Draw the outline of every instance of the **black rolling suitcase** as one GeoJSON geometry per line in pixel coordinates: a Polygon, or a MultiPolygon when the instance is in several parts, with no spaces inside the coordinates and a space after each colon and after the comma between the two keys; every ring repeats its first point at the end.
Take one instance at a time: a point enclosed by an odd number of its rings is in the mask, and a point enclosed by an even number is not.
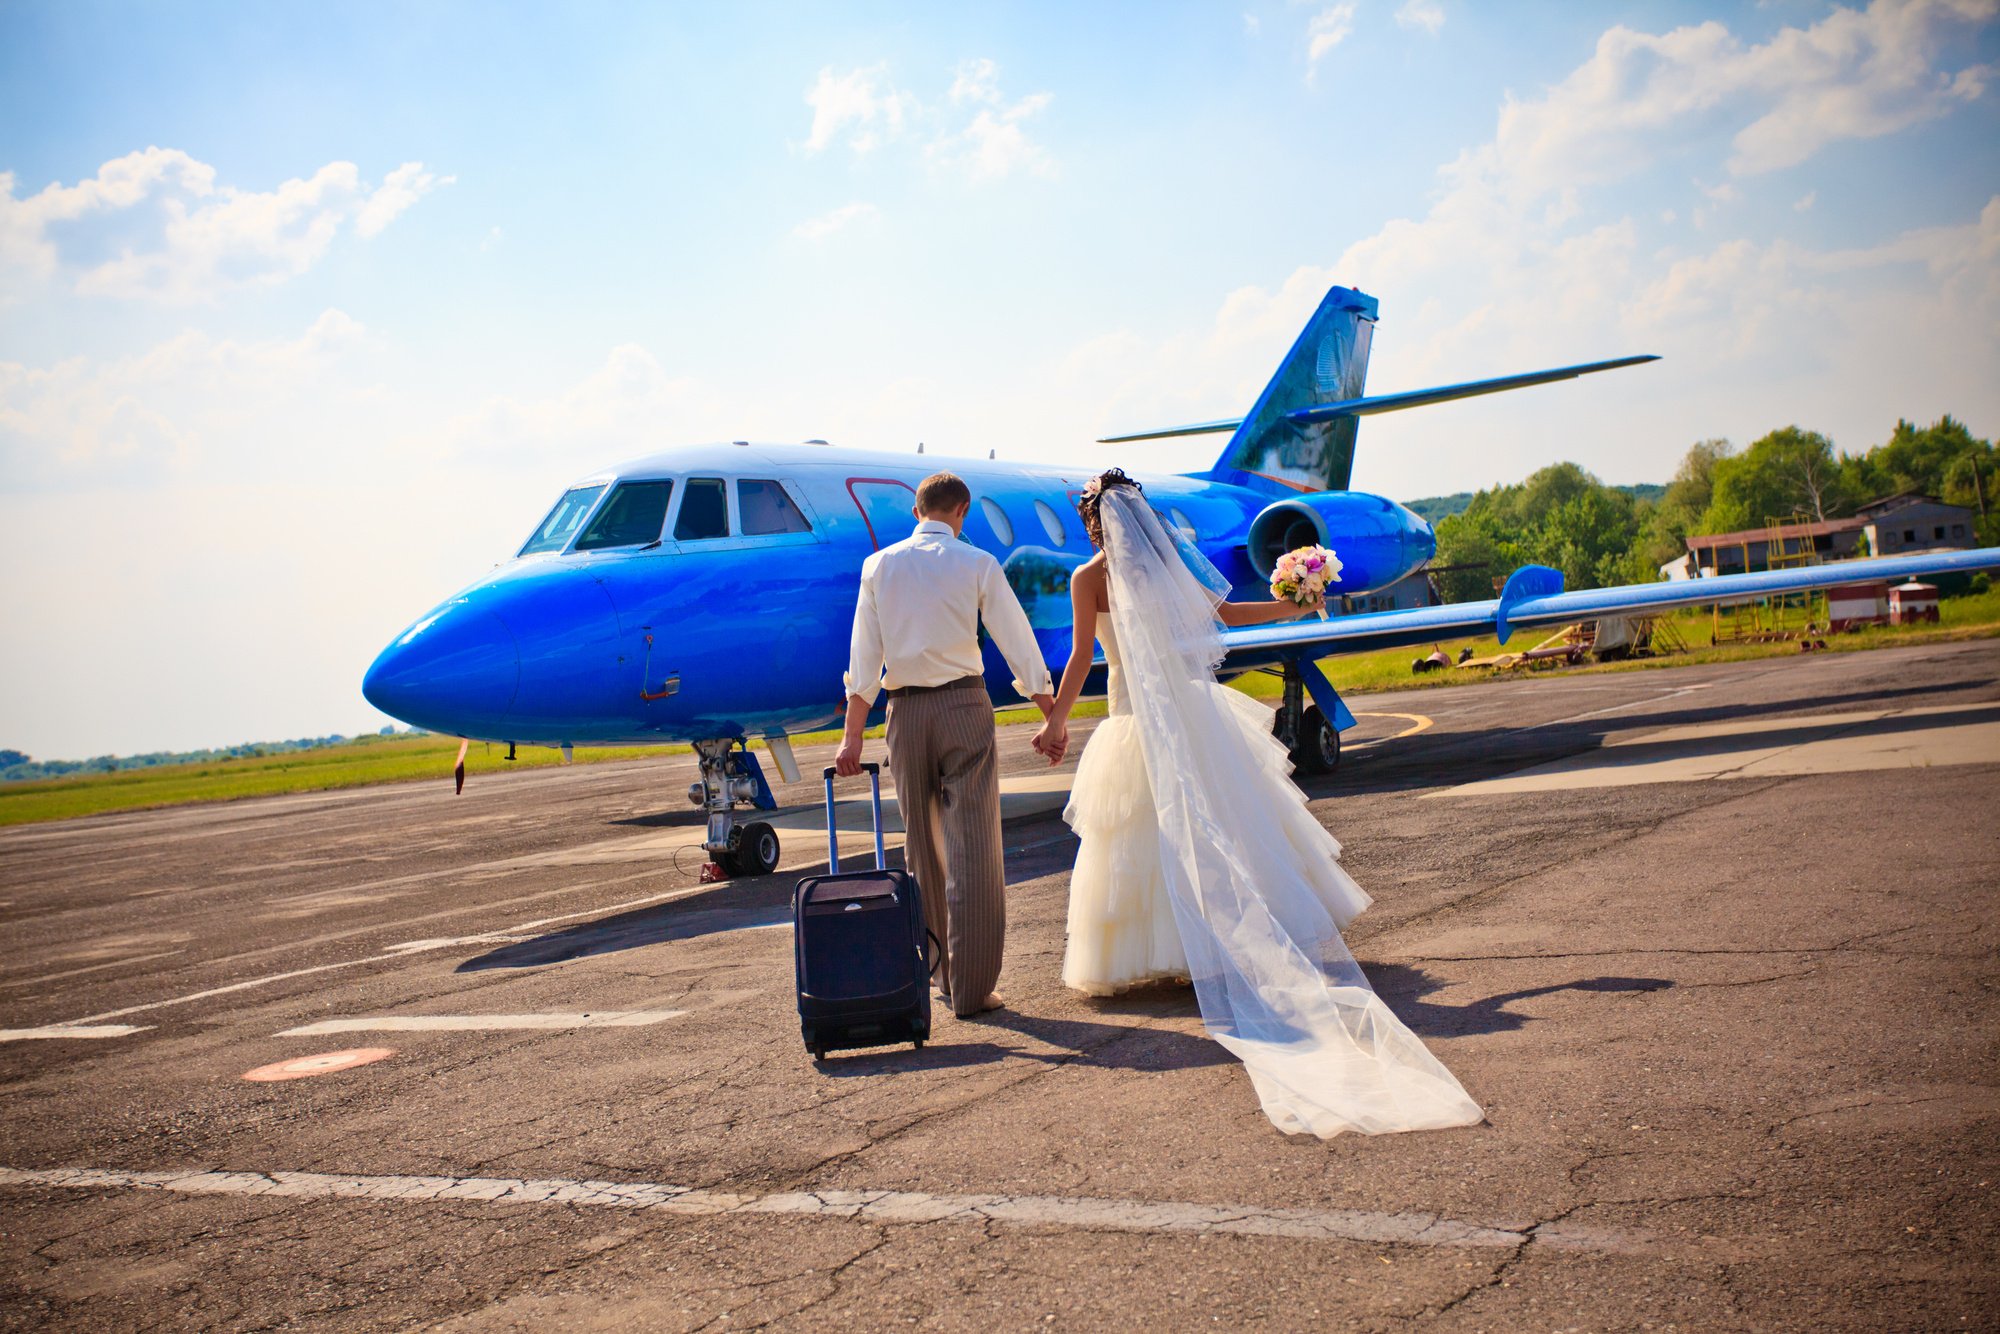
{"type": "Polygon", "coordinates": [[[794,897],[795,956],[798,1000],[803,1040],[817,1060],[831,1050],[913,1042],[919,1050],[931,1032],[931,1007],[925,946],[928,936],[917,880],[906,872],[885,867],[879,764],[863,764],[871,779],[876,869],[841,874],[834,820],[833,767],[823,770],[828,818],[829,874],[799,880],[794,897]]]}

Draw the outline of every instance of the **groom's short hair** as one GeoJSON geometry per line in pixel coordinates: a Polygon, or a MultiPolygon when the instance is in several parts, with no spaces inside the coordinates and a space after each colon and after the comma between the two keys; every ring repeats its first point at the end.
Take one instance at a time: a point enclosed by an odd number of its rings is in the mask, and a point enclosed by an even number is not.
{"type": "Polygon", "coordinates": [[[916,489],[915,506],[924,515],[948,513],[971,504],[971,494],[968,486],[962,479],[950,472],[938,472],[924,479],[916,489]]]}

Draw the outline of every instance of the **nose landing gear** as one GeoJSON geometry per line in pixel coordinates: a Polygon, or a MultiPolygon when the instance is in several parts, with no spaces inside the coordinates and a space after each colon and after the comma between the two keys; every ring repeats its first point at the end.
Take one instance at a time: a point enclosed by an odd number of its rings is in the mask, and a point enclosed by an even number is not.
{"type": "Polygon", "coordinates": [[[755,754],[741,746],[741,739],[719,739],[693,743],[700,765],[701,779],[689,788],[690,802],[705,809],[707,817],[707,835],[704,846],[710,858],[699,877],[704,884],[738,876],[769,875],[777,868],[780,852],[779,837],[771,825],[760,820],[738,825],[736,806],[747,803],[759,810],[774,810],[777,804],[755,754]]]}

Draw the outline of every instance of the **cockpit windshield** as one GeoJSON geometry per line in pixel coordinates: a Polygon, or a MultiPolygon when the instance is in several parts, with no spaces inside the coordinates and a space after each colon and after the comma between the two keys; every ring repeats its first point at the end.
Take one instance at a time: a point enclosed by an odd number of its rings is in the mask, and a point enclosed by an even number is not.
{"type": "Polygon", "coordinates": [[[523,555],[560,550],[566,546],[605,489],[604,485],[574,487],[563,494],[534,535],[518,554],[523,555]]]}
{"type": "Polygon", "coordinates": [[[659,543],[674,484],[666,479],[620,483],[575,544],[575,550],[581,551],[659,543]]]}

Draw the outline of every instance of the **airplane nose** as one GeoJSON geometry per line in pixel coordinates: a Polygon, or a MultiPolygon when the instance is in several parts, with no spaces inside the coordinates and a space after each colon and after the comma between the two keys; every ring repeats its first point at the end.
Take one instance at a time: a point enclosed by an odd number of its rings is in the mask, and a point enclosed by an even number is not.
{"type": "Polygon", "coordinates": [[[493,730],[512,706],[520,681],[520,656],[515,638],[505,623],[491,612],[461,600],[446,604],[421,620],[383,650],[366,673],[362,686],[364,697],[383,713],[430,731],[463,735],[493,730]]]}

